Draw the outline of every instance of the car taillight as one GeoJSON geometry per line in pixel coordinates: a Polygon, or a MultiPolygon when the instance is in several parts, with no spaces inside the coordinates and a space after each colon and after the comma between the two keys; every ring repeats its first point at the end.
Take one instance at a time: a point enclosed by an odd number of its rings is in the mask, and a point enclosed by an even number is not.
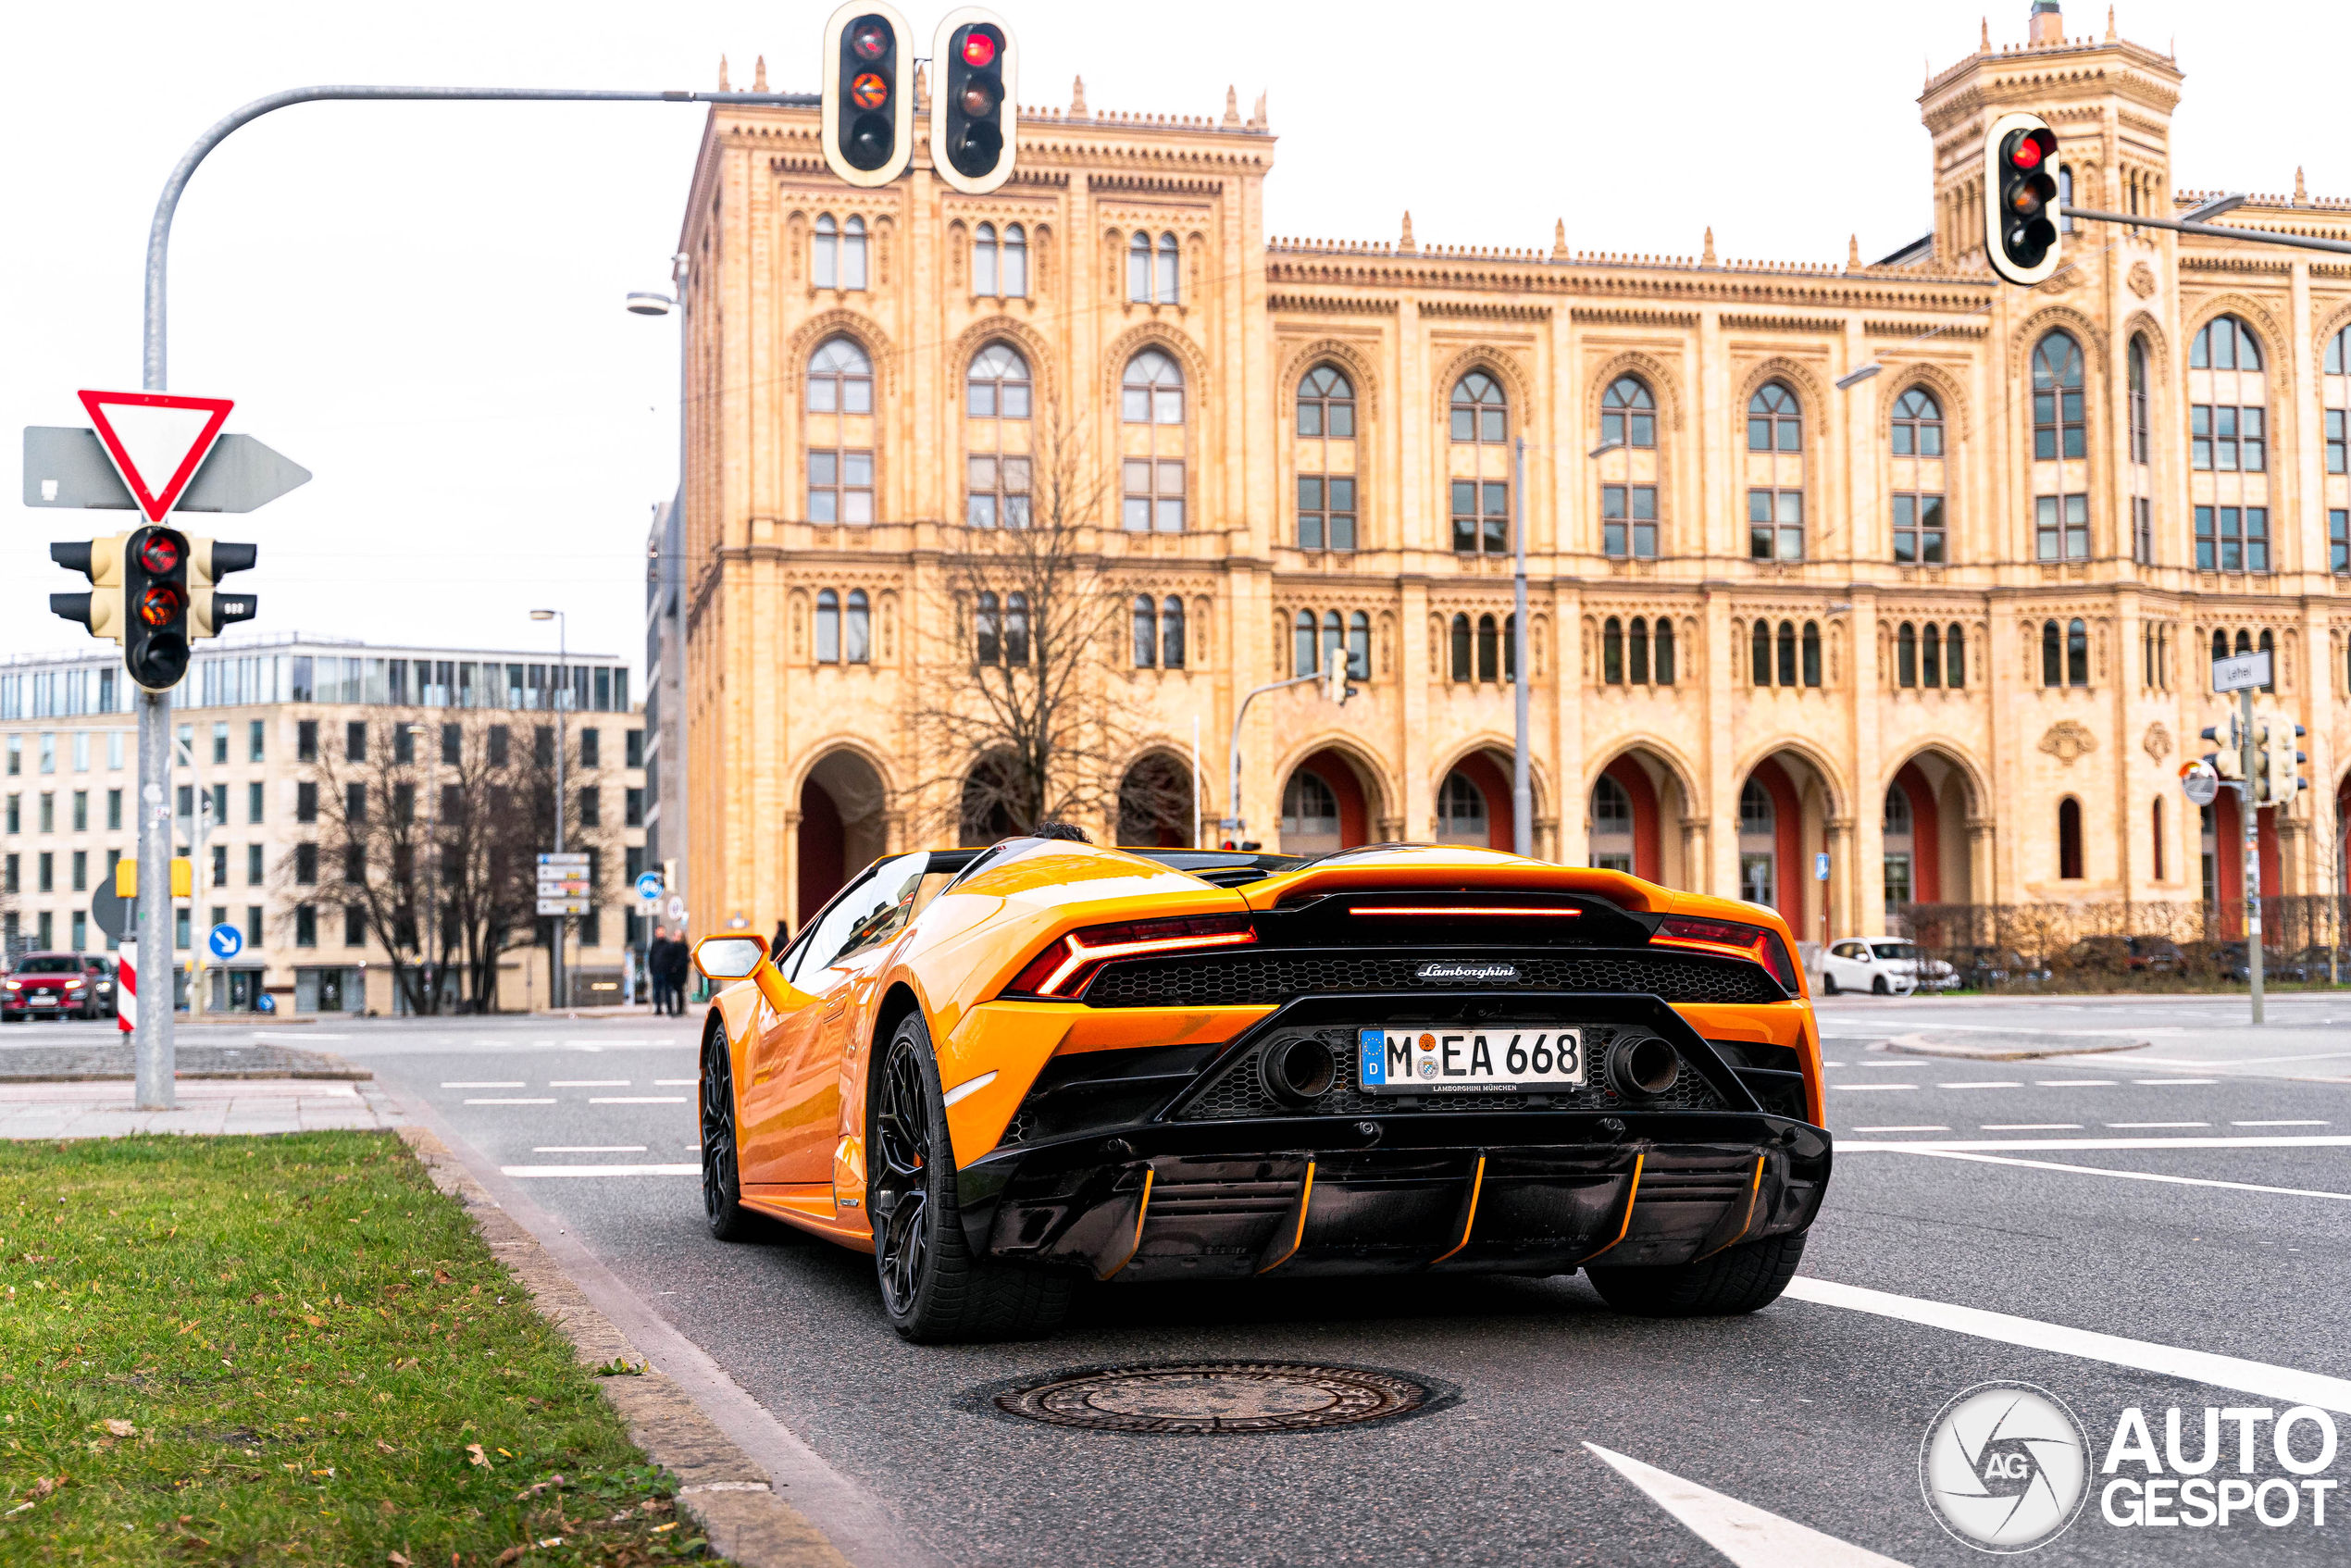
{"type": "Polygon", "coordinates": [[[1257,940],[1254,930],[1246,915],[1181,917],[1093,927],[1068,933],[1041,951],[1006,988],[1006,992],[1056,999],[1074,997],[1100,965],[1114,959],[1247,944],[1257,940]]]}
{"type": "Polygon", "coordinates": [[[1661,922],[1651,942],[1736,950],[1762,964],[1791,995],[1799,989],[1797,973],[1785,946],[1778,935],[1768,928],[1743,923],[1681,915],[1669,915],[1661,922]]]}

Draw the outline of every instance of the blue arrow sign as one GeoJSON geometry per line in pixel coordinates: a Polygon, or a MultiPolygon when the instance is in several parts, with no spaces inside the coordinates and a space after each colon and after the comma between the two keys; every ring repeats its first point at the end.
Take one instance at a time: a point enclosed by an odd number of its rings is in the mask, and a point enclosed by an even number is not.
{"type": "Polygon", "coordinates": [[[634,885],[635,891],[640,900],[652,901],[659,898],[664,890],[664,880],[660,873],[648,871],[639,877],[634,885]]]}
{"type": "Polygon", "coordinates": [[[206,939],[208,948],[215,958],[224,962],[237,957],[245,944],[243,933],[233,925],[223,923],[213,926],[209,930],[206,939]]]}

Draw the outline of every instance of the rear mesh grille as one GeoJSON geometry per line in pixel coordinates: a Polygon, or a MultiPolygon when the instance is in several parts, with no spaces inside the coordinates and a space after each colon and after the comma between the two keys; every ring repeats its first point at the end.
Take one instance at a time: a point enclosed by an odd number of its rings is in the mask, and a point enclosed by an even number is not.
{"type": "MultiPolygon", "coordinates": [[[[1350,1027],[1284,1032],[1248,1050],[1176,1114],[1177,1122],[1307,1115],[1390,1115],[1411,1112],[1399,1097],[1368,1095],[1358,1089],[1358,1032],[1350,1027]],[[1338,1068],[1334,1088],[1303,1110],[1283,1105],[1265,1092],[1257,1066],[1260,1052],[1277,1039],[1293,1039],[1302,1034],[1323,1040],[1332,1051],[1338,1068]]],[[[1660,1099],[1636,1102],[1623,1101],[1599,1080],[1596,1067],[1586,1074],[1594,1080],[1579,1088],[1563,1087],[1540,1096],[1516,1092],[1419,1096],[1418,1110],[1437,1113],[1522,1110],[1538,1098],[1553,1108],[1597,1111],[1636,1110],[1709,1111],[1725,1109],[1723,1100],[1686,1062],[1673,1089],[1660,1099]]],[[[1585,1029],[1586,1062],[1598,1062],[1617,1031],[1602,1027],[1585,1029]]]]}
{"type": "Polygon", "coordinates": [[[1462,953],[1304,952],[1287,953],[1211,954],[1113,963],[1102,968],[1081,998],[1091,1007],[1275,1004],[1300,996],[1374,991],[1559,991],[1654,995],[1670,1002],[1755,1003],[1786,1002],[1788,996],[1760,966],[1747,962],[1656,952],[1511,955],[1520,977],[1514,982],[1483,982],[1473,988],[1419,982],[1415,972],[1432,958],[1459,960],[1462,953]]]}

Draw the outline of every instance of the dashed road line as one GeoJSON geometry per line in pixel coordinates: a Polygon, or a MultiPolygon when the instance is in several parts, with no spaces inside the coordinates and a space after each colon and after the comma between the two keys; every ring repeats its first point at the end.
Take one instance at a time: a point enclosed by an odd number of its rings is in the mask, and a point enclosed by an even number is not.
{"type": "Polygon", "coordinates": [[[2117,1080],[2034,1080],[2034,1087],[2056,1088],[2096,1087],[2116,1087],[2117,1080]]]}
{"type": "Polygon", "coordinates": [[[2245,1135],[2166,1138],[2099,1138],[1989,1140],[1925,1140],[1909,1143],[1847,1140],[1836,1145],[1836,1154],[1897,1151],[1927,1148],[1971,1151],[2020,1149],[2054,1151],[2331,1148],[2351,1147],[2351,1137],[2331,1134],[2267,1136],[2245,1135]]]}
{"type": "Polygon", "coordinates": [[[2216,1078],[2152,1078],[2133,1080],[2133,1084],[2140,1087],[2172,1086],[2215,1086],[2220,1081],[2216,1078]]]}
{"type": "Polygon", "coordinates": [[[533,1098],[522,1097],[504,1097],[501,1098],[468,1098],[463,1101],[467,1105],[551,1105],[558,1102],[554,1097],[533,1098]]]}
{"type": "Polygon", "coordinates": [[[2190,1122],[2150,1122],[2108,1123],[2103,1125],[2109,1129],[2127,1130],[2183,1129],[2206,1127],[2211,1126],[2208,1122],[2194,1121],[2190,1122]]]}
{"type": "Polygon", "coordinates": [[[2330,1122],[2322,1120],[2240,1120],[2232,1122],[2230,1126],[2244,1127],[2282,1126],[2331,1126],[2330,1122]]]}

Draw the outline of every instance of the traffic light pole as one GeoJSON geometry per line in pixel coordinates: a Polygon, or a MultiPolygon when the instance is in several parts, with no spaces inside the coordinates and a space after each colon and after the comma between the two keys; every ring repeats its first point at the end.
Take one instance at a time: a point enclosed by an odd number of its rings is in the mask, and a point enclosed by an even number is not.
{"type": "Polygon", "coordinates": [[[173,1030],[176,985],[172,974],[172,903],[170,872],[172,821],[169,692],[136,688],[139,776],[138,796],[137,969],[139,982],[134,1037],[135,1104],[141,1110],[172,1110],[175,1105],[173,1030]]]}
{"type": "Polygon", "coordinates": [[[2243,782],[2239,791],[2243,816],[2243,850],[2252,1025],[2264,1024],[2263,933],[2260,897],[2260,873],[2258,839],[2258,807],[2254,792],[2254,781],[2257,777],[2257,747],[2254,725],[2255,687],[2247,686],[2240,690],[2243,782]]]}
{"type": "Polygon", "coordinates": [[[2351,242],[2154,217],[2150,215],[2124,214],[2059,205],[2057,209],[2065,218],[2076,218],[2131,227],[2155,228],[2196,235],[2345,254],[2351,254],[2351,242]]]}

